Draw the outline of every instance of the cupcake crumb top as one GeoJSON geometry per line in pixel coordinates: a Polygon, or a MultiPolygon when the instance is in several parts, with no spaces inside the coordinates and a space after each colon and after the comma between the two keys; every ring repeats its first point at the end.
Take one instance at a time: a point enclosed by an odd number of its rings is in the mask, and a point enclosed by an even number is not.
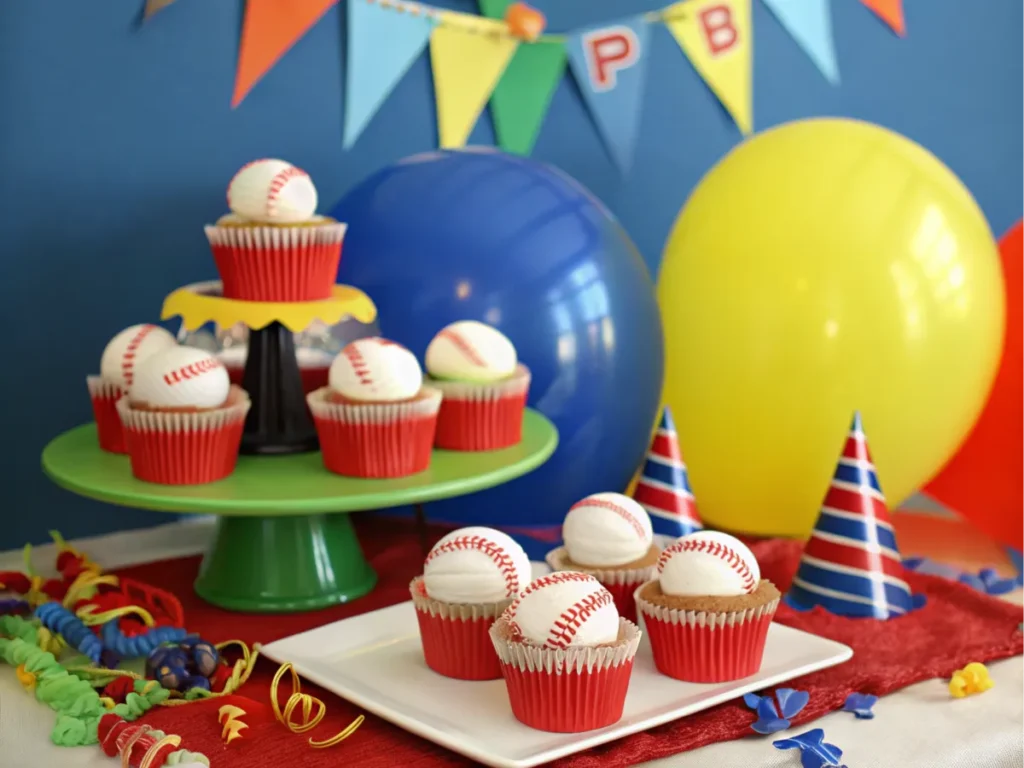
{"type": "Polygon", "coordinates": [[[632,561],[612,567],[606,567],[590,566],[574,562],[566,550],[562,564],[563,569],[583,572],[609,570],[637,570],[647,568],[657,564],[661,549],[653,543],[644,555],[632,561]]]}
{"type": "Polygon", "coordinates": [[[675,610],[717,613],[741,611],[762,606],[780,598],[780,592],[770,581],[763,579],[752,593],[733,596],[697,596],[669,595],[664,593],[658,580],[653,580],[640,589],[640,598],[654,605],[675,610]]]}

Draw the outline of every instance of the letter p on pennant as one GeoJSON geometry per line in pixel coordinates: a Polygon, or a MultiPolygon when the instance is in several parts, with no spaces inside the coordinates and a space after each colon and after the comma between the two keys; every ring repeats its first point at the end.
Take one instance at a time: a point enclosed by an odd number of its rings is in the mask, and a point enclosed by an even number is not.
{"type": "Polygon", "coordinates": [[[633,66],[639,60],[641,46],[634,31],[628,27],[619,26],[605,28],[588,33],[583,36],[582,41],[587,63],[588,74],[592,89],[597,92],[612,90],[616,85],[618,72],[633,66]]]}

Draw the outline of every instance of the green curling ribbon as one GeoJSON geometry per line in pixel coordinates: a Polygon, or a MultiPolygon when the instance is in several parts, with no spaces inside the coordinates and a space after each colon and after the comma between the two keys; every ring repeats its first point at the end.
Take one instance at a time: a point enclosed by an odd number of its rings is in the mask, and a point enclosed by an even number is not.
{"type": "Polygon", "coordinates": [[[184,764],[197,763],[209,767],[210,765],[209,759],[204,755],[200,753],[190,752],[187,750],[180,750],[170,754],[165,761],[164,766],[174,766],[184,764]]]}
{"type": "Polygon", "coordinates": [[[37,628],[35,624],[18,616],[10,615],[0,616],[0,634],[6,635],[13,638],[21,639],[32,645],[38,645],[37,628]]]}

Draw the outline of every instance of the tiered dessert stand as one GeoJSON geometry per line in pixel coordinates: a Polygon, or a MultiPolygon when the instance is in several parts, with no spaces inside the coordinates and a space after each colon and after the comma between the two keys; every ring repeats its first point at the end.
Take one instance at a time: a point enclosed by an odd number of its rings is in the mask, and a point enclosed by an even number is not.
{"type": "Polygon", "coordinates": [[[355,288],[335,285],[332,297],[323,301],[281,304],[222,299],[216,282],[178,289],[165,299],[161,318],[180,316],[189,331],[211,321],[225,328],[241,322],[251,330],[243,383],[252,400],[237,468],[231,476],[215,483],[191,486],[169,486],[146,483],[132,477],[128,457],[104,452],[98,446],[95,423],[79,426],[50,441],[42,453],[43,470],[58,485],[79,495],[128,507],[159,511],[218,515],[217,530],[195,581],[196,592],[208,602],[227,609],[257,612],[301,611],[325,607],[358,598],[372,590],[377,578],[363,556],[347,513],[415,504],[421,517],[423,503],[472,493],[504,483],[537,468],[553,453],[558,441],[556,428],[541,414],[527,409],[521,443],[508,449],[473,454],[435,450],[429,470],[411,477],[379,480],[341,477],[325,470],[317,446],[316,433],[306,406],[292,335],[318,320],[332,325],[348,314],[367,324],[375,318],[376,308],[367,296],[355,288]]]}

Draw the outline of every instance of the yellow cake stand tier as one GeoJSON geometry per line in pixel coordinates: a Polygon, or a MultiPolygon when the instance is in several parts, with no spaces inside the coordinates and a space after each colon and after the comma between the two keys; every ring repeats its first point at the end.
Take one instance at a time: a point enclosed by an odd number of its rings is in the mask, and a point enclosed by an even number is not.
{"type": "Polygon", "coordinates": [[[318,449],[317,435],[305,401],[305,394],[295,350],[294,334],[305,330],[317,320],[332,326],[348,315],[365,324],[376,319],[377,308],[366,294],[355,288],[343,285],[333,285],[331,298],[317,301],[285,303],[241,301],[223,298],[221,282],[214,281],[194,284],[177,289],[165,298],[160,318],[181,317],[186,330],[194,330],[211,321],[224,329],[243,323],[250,331],[242,385],[253,402],[247,417],[241,448],[243,454],[275,455],[314,451],[318,449]]]}
{"type": "Polygon", "coordinates": [[[220,294],[221,282],[214,281],[194,284],[177,289],[165,298],[160,319],[167,319],[177,316],[181,318],[186,329],[192,331],[211,321],[224,329],[240,323],[252,330],[259,330],[276,321],[294,333],[304,331],[317,320],[332,326],[349,315],[367,325],[376,318],[377,310],[371,299],[357,288],[343,285],[333,285],[331,298],[325,300],[293,303],[241,301],[223,298],[220,294]]]}

